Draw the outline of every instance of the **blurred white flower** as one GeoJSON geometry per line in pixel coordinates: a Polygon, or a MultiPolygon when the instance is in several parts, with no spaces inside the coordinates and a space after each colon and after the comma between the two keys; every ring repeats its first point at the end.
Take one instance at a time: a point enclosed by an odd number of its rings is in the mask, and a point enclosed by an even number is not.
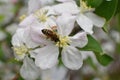
{"type": "Polygon", "coordinates": [[[55,0],[29,0],[28,5],[28,13],[30,14],[34,12],[43,7],[53,4],[55,0]]]}
{"type": "Polygon", "coordinates": [[[20,70],[20,73],[22,77],[26,80],[36,80],[40,75],[40,68],[36,67],[36,66],[33,60],[31,59],[27,56],[26,56],[23,62],[23,64],[20,70]]]}
{"type": "Polygon", "coordinates": [[[15,33],[18,27],[18,25],[14,23],[15,24],[12,24],[7,27],[6,26],[6,31],[10,33],[12,35],[15,33]]]}
{"type": "Polygon", "coordinates": [[[33,42],[30,37],[30,28],[26,28],[22,29],[24,28],[21,28],[17,29],[17,30],[15,34],[14,34],[12,38],[12,42],[14,53],[15,56],[17,60],[21,60],[24,59],[25,55],[29,53],[29,49],[32,48],[34,48],[38,46],[38,44],[33,42]]]}
{"type": "Polygon", "coordinates": [[[67,68],[66,68],[62,66],[56,66],[50,69],[41,71],[41,77],[42,79],[40,80],[68,80],[67,73],[68,72],[67,68]]]}
{"type": "Polygon", "coordinates": [[[55,1],[64,2],[74,1],[76,0],[57,0],[55,1]]]}
{"type": "Polygon", "coordinates": [[[93,33],[93,26],[102,27],[103,27],[103,26],[105,23],[105,19],[101,17],[96,15],[96,14],[93,13],[94,9],[95,8],[88,7],[86,3],[84,1],[80,0],[80,7],[78,7],[76,3],[74,1],[62,3],[57,5],[53,6],[53,8],[55,11],[56,12],[59,14],[68,13],[73,14],[71,15],[76,15],[76,20],[78,24],[78,26],[79,24],[81,28],[85,31],[91,34],[93,33]]]}
{"type": "Polygon", "coordinates": [[[0,32],[0,41],[4,41],[2,40],[6,39],[7,36],[5,32],[1,31],[0,32]]]}
{"type": "MultiPolygon", "coordinates": [[[[74,26],[73,22],[72,24],[71,22],[75,21],[75,17],[68,14],[65,14],[61,15],[58,19],[57,17],[57,21],[56,21],[58,25],[57,30],[56,35],[58,35],[59,41],[57,38],[57,41],[48,39],[46,39],[46,37],[43,33],[43,39],[45,39],[49,42],[45,47],[39,48],[33,51],[33,53],[37,54],[35,57],[34,55],[35,59],[35,64],[42,69],[47,69],[52,67],[56,65],[58,61],[58,56],[61,55],[62,60],[64,64],[66,67],[74,70],[78,69],[82,66],[83,62],[83,61],[80,51],[74,47],[84,47],[87,43],[88,42],[87,37],[85,32],[80,32],[73,36],[69,36],[69,35],[71,32],[74,26]],[[61,49],[62,49],[60,54],[59,52],[61,47],[61,49]],[[63,18],[64,16],[68,16],[64,18],[63,18]]],[[[38,39],[43,41],[41,37],[40,39],[40,36],[34,36],[34,38],[38,39]]]]}
{"type": "Polygon", "coordinates": [[[110,33],[111,37],[113,38],[115,42],[120,43],[120,33],[118,31],[112,30],[110,33]]]}

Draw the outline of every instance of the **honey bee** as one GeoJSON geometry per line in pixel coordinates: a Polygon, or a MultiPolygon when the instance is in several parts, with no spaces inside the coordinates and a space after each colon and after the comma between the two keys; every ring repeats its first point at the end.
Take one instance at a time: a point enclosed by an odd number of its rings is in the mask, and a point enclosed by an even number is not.
{"type": "Polygon", "coordinates": [[[52,40],[52,41],[57,42],[59,41],[59,38],[57,34],[53,31],[49,29],[43,29],[41,30],[43,34],[52,40]]]}

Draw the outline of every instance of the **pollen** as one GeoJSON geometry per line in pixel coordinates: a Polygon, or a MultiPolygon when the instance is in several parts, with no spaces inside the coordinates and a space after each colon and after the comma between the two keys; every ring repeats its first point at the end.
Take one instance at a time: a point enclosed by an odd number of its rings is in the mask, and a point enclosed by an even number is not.
{"type": "Polygon", "coordinates": [[[28,48],[24,45],[21,46],[17,47],[19,46],[15,47],[13,47],[14,52],[18,55],[20,55],[24,54],[28,52],[28,48]]]}
{"type": "Polygon", "coordinates": [[[23,21],[26,17],[25,13],[23,16],[22,14],[19,18],[20,22],[23,21]]]}
{"type": "Polygon", "coordinates": [[[63,36],[65,37],[60,36],[59,39],[59,40],[56,44],[56,46],[60,47],[64,47],[68,46],[71,41],[69,40],[68,36],[63,36]]]}
{"type": "Polygon", "coordinates": [[[81,12],[91,11],[95,9],[90,6],[87,6],[87,2],[86,2],[82,0],[80,0],[80,2],[81,12]]]}
{"type": "Polygon", "coordinates": [[[44,22],[47,20],[48,16],[46,15],[48,11],[49,10],[39,10],[34,13],[34,14],[38,19],[39,21],[44,22]]]}

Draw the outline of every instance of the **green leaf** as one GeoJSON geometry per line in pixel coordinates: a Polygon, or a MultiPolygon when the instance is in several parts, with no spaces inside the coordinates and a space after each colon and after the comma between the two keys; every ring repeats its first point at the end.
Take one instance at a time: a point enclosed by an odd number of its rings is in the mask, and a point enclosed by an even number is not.
{"type": "Polygon", "coordinates": [[[5,61],[5,58],[4,53],[2,49],[2,45],[0,43],[0,59],[1,61],[5,61]]]}
{"type": "Polygon", "coordinates": [[[104,32],[108,33],[108,23],[106,22],[102,28],[104,32]]]}
{"type": "Polygon", "coordinates": [[[100,6],[96,8],[95,13],[99,15],[100,16],[104,17],[108,22],[114,14],[116,10],[118,0],[110,0],[112,1],[103,0],[103,1],[100,6]]]}
{"type": "Polygon", "coordinates": [[[100,55],[100,53],[96,52],[94,52],[98,61],[101,65],[106,66],[109,64],[110,64],[111,61],[113,61],[113,58],[106,54],[100,55]]]}
{"type": "Polygon", "coordinates": [[[96,8],[97,7],[101,4],[103,0],[86,0],[89,7],[90,6],[96,8]]]}
{"type": "Polygon", "coordinates": [[[88,39],[88,43],[85,47],[81,48],[78,49],[88,51],[93,51],[98,52],[102,54],[103,52],[103,51],[100,45],[91,35],[87,35],[88,39]]]}
{"type": "Polygon", "coordinates": [[[5,16],[1,14],[0,15],[0,22],[2,22],[4,20],[5,16]]]}

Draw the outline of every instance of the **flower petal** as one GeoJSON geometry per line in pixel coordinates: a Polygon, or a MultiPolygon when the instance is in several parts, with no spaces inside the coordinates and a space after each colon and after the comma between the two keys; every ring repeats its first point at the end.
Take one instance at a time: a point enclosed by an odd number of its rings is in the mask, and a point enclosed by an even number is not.
{"type": "Polygon", "coordinates": [[[88,18],[92,20],[93,24],[97,27],[103,27],[105,23],[105,19],[91,12],[87,12],[89,13],[85,13],[85,14],[88,18]]]}
{"type": "Polygon", "coordinates": [[[62,14],[61,16],[57,18],[57,22],[58,26],[57,29],[58,27],[58,33],[62,35],[66,35],[65,36],[70,34],[72,30],[74,27],[75,19],[76,17],[69,14],[62,14]]]}
{"type": "Polygon", "coordinates": [[[24,40],[23,36],[24,32],[24,29],[18,28],[20,29],[17,29],[16,33],[13,35],[12,40],[11,42],[13,46],[19,46],[23,44],[24,40]]]}
{"type": "Polygon", "coordinates": [[[40,24],[34,24],[36,25],[32,25],[31,30],[31,36],[32,40],[42,46],[42,45],[46,45],[52,43],[51,41],[47,40],[45,35],[43,34],[41,30],[47,28],[41,25],[43,24],[38,25],[40,24]]]}
{"type": "Polygon", "coordinates": [[[77,6],[75,2],[73,1],[69,2],[67,2],[55,5],[54,7],[53,5],[53,8],[57,14],[68,13],[73,14],[77,14],[79,11],[77,6]]]}
{"type": "Polygon", "coordinates": [[[50,46],[46,46],[42,48],[36,49],[34,52],[39,54],[35,57],[35,64],[42,69],[47,69],[52,67],[56,65],[58,61],[58,56],[59,52],[57,47],[53,45],[48,45],[50,46]]]}
{"type": "Polygon", "coordinates": [[[76,47],[69,46],[67,47],[65,47],[62,52],[62,60],[65,66],[69,68],[69,69],[76,70],[77,70],[82,66],[83,62],[83,61],[80,51],[75,48],[76,47]]]}
{"type": "Polygon", "coordinates": [[[78,33],[72,37],[70,37],[71,43],[69,44],[76,47],[80,47],[81,48],[85,46],[88,42],[87,36],[86,32],[80,32],[78,33]]]}
{"type": "Polygon", "coordinates": [[[35,80],[39,77],[40,73],[40,69],[37,67],[35,65],[32,59],[31,59],[27,56],[26,56],[23,62],[23,64],[20,70],[20,73],[22,77],[26,80],[35,80]]]}
{"type": "Polygon", "coordinates": [[[82,14],[80,14],[77,19],[77,22],[83,30],[91,34],[93,33],[92,27],[93,29],[93,24],[91,20],[89,18],[82,14]]]}
{"type": "Polygon", "coordinates": [[[75,0],[57,0],[55,1],[64,2],[73,1],[75,0]]]}
{"type": "Polygon", "coordinates": [[[19,25],[21,27],[29,27],[33,22],[35,22],[33,23],[38,22],[37,18],[34,18],[36,17],[32,14],[30,15],[23,20],[19,25]]]}
{"type": "Polygon", "coordinates": [[[28,5],[28,13],[30,14],[37,10],[41,7],[41,4],[39,0],[29,0],[28,5]]]}
{"type": "Polygon", "coordinates": [[[33,41],[30,35],[31,35],[31,30],[30,29],[32,28],[28,27],[23,30],[25,30],[24,33],[23,38],[24,36],[24,42],[28,48],[34,48],[38,46],[39,46],[39,44],[33,41]]]}

